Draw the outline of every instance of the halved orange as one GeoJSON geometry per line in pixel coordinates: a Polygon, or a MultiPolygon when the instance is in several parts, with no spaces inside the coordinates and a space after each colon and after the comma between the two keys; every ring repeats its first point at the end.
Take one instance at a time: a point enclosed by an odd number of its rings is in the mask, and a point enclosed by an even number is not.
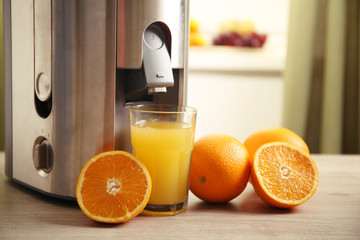
{"type": "Polygon", "coordinates": [[[305,202],[311,198],[316,191],[318,185],[319,177],[318,171],[314,160],[309,154],[285,142],[273,142],[263,145],[256,151],[251,169],[251,174],[254,188],[257,194],[266,202],[274,207],[285,208],[289,208],[297,206],[305,202]]]}
{"type": "Polygon", "coordinates": [[[109,151],[97,155],[89,160],[82,169],[77,184],[76,195],[78,204],[83,212],[92,219],[100,222],[113,223],[125,222],[139,214],[145,207],[149,199],[152,186],[149,173],[145,166],[131,154],[123,151],[109,151]]]}

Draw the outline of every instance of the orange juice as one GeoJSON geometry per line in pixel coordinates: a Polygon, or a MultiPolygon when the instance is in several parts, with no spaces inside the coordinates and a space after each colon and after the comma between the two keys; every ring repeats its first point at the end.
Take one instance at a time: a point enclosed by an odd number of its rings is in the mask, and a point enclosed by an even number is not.
{"type": "Polygon", "coordinates": [[[189,173],[195,128],[190,124],[175,122],[144,122],[146,121],[131,125],[131,140],[134,151],[134,155],[146,165],[151,177],[153,186],[149,202],[149,204],[160,205],[171,205],[181,203],[185,201],[187,197],[189,173]]]}

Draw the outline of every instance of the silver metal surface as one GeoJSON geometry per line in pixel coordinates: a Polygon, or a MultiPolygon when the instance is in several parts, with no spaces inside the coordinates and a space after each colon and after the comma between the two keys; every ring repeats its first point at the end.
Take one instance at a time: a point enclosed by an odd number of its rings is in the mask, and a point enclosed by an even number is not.
{"type": "MultiPolygon", "coordinates": [[[[12,95],[11,99],[12,111],[12,177],[16,180],[46,192],[60,196],[69,197],[75,197],[76,182],[82,166],[94,155],[103,151],[114,149],[115,69],[116,39],[116,0],[99,0],[41,0],[41,5],[45,2],[51,3],[51,32],[49,27],[36,27],[37,11],[33,8],[38,4],[32,0],[11,0],[11,72],[12,78],[6,80],[12,82],[12,95]],[[40,137],[46,138],[54,153],[52,170],[48,173],[46,169],[40,170],[34,166],[33,155],[34,142],[40,137]],[[37,95],[35,86],[38,66],[38,72],[45,73],[51,81],[52,100],[42,105],[34,100],[37,95]],[[40,117],[38,109],[46,108],[47,104],[52,106],[50,113],[47,117],[40,117]],[[48,39],[51,39],[51,60],[48,59],[48,39]],[[36,38],[37,29],[41,28],[41,33],[36,38]],[[45,49],[41,49],[45,40],[45,49]]],[[[39,84],[45,89],[41,79],[39,84]]],[[[48,4],[46,10],[48,12],[48,4]]]]}
{"type": "Polygon", "coordinates": [[[185,60],[184,51],[187,47],[187,22],[186,20],[188,12],[188,0],[118,0],[118,30],[117,47],[117,68],[141,68],[142,60],[142,39],[144,31],[149,25],[155,22],[163,23],[169,30],[171,44],[171,64],[172,68],[184,68],[185,64],[185,60]]]}
{"type": "Polygon", "coordinates": [[[51,16],[51,0],[34,0],[33,7],[34,7],[34,11],[33,15],[34,19],[34,37],[35,69],[35,74],[34,78],[35,82],[35,92],[40,101],[46,101],[50,99],[52,86],[51,82],[51,75],[52,51],[51,16]]]}

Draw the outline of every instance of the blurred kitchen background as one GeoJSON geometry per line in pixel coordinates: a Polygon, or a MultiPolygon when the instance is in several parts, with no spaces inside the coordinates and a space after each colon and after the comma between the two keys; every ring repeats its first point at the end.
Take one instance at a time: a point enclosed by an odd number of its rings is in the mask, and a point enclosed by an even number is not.
{"type": "Polygon", "coordinates": [[[289,0],[256,0],[252,1],[240,0],[192,0],[190,9],[191,27],[191,46],[189,52],[189,69],[188,104],[195,107],[199,110],[196,135],[197,138],[212,132],[219,132],[233,135],[243,142],[248,135],[255,131],[268,126],[283,126],[283,98],[284,86],[283,73],[285,68],[289,15],[289,0]],[[267,36],[263,47],[250,47],[241,40],[253,32],[267,36]],[[223,41],[222,45],[214,45],[220,43],[215,40],[223,41]]]}
{"type": "MultiPolygon", "coordinates": [[[[360,102],[359,91],[360,19],[359,15],[360,7],[358,0],[234,0],[190,0],[191,44],[189,51],[188,96],[187,104],[198,108],[196,139],[208,133],[219,132],[229,134],[243,142],[248,135],[261,128],[272,126],[284,126],[298,133],[308,144],[312,153],[360,153],[360,102]]],[[[2,0],[0,0],[0,97],[0,151],[4,149],[3,49],[2,0]]]]}

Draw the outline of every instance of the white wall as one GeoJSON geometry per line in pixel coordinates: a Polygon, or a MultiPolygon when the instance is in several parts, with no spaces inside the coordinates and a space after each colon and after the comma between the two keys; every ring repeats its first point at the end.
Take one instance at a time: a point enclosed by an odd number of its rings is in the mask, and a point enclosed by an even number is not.
{"type": "Polygon", "coordinates": [[[252,75],[250,76],[234,74],[227,74],[210,72],[206,73],[202,72],[192,72],[188,85],[188,105],[192,106],[198,109],[196,129],[196,139],[197,139],[209,133],[224,133],[235,137],[243,142],[247,136],[259,129],[271,126],[280,126],[282,121],[283,84],[281,80],[278,76],[265,76],[252,75]]]}

